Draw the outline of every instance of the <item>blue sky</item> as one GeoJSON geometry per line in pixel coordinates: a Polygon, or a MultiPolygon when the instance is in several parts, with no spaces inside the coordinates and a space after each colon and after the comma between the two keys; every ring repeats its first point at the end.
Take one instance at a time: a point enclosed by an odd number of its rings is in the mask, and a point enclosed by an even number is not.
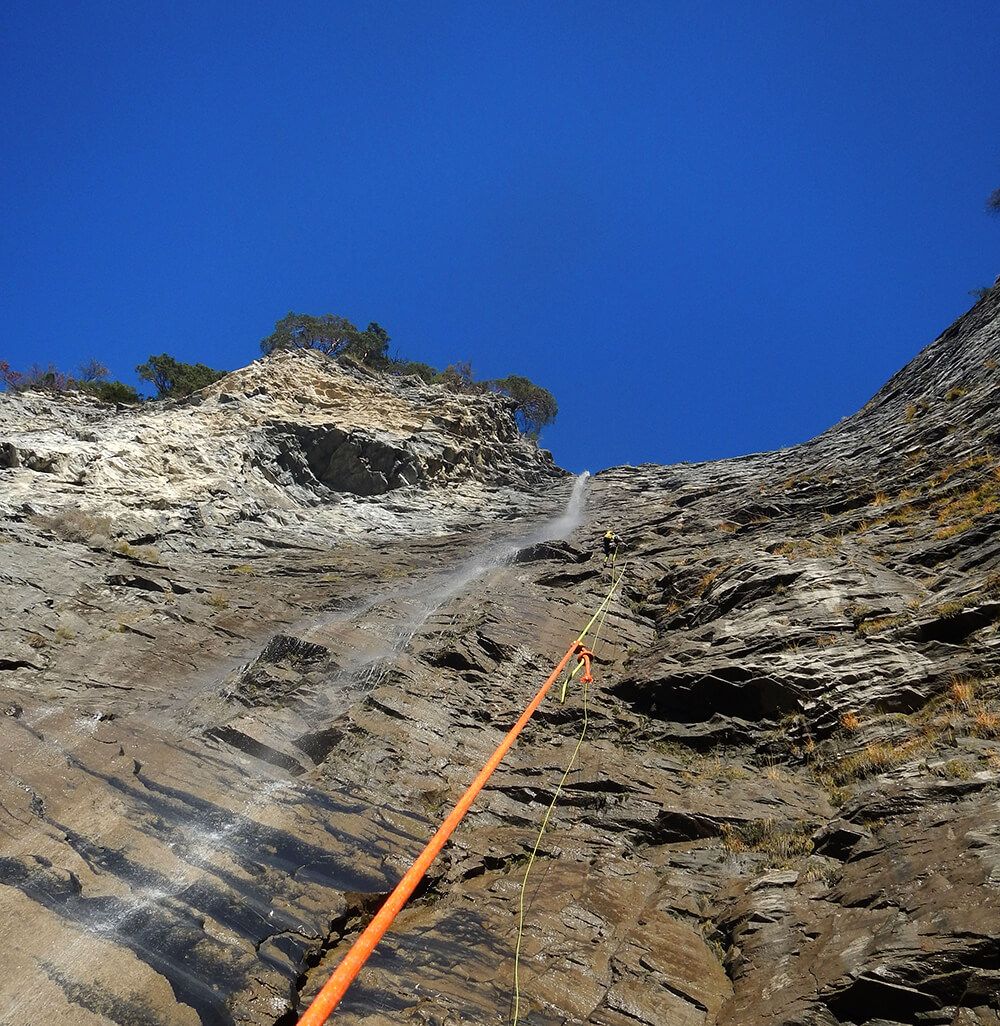
{"type": "Polygon", "coordinates": [[[0,359],[74,366],[95,355],[125,379],[152,352],[231,369],[258,356],[257,342],[287,310],[336,313],[388,327],[398,354],[439,364],[467,358],[482,377],[523,373],[556,393],[562,412],[543,440],[568,469],[713,458],[782,446],[810,437],[852,411],[972,302],[967,292],[1000,274],[1000,220],[984,214],[985,197],[1000,184],[1000,4],[989,2],[681,3],[53,3],[8,1],[0,7],[0,359]]]}

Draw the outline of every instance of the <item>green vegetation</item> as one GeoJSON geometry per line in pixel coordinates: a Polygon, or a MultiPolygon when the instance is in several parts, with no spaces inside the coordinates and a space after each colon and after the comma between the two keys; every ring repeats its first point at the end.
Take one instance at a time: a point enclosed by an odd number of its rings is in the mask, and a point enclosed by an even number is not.
{"type": "MultiPolygon", "coordinates": [[[[987,213],[1000,216],[1000,187],[991,192],[986,201],[985,208],[987,213]]],[[[969,295],[977,300],[981,300],[987,296],[993,289],[997,283],[995,281],[994,286],[985,286],[973,289],[969,291],[969,295]]]]}
{"type": "Polygon", "coordinates": [[[554,395],[523,376],[511,375],[501,379],[476,381],[470,363],[457,362],[440,371],[426,363],[389,356],[390,335],[378,322],[372,322],[362,331],[347,318],[332,314],[314,315],[290,312],[275,324],[274,331],[259,342],[265,356],[281,351],[314,349],[328,356],[351,361],[399,376],[416,376],[429,384],[440,384],[452,391],[471,394],[495,392],[513,400],[515,418],[522,433],[537,439],[542,429],[556,420],[558,408],[554,395]]]}
{"type": "Polygon", "coordinates": [[[265,356],[277,351],[295,349],[315,349],[329,356],[350,356],[375,368],[389,364],[388,347],[391,340],[387,332],[376,322],[371,322],[363,332],[346,318],[331,314],[316,316],[291,312],[276,323],[274,331],[259,343],[265,356]]]}
{"type": "MultiPolygon", "coordinates": [[[[66,373],[51,363],[46,368],[36,364],[25,370],[15,370],[4,360],[0,360],[0,386],[10,392],[80,392],[94,397],[97,401],[112,404],[133,405],[143,399],[132,386],[110,378],[110,372],[104,364],[96,360],[87,360],[75,374],[66,373]]],[[[139,377],[155,387],[158,399],[183,397],[223,378],[224,370],[213,370],[202,363],[184,363],[164,353],[138,365],[135,370],[139,377]]]]}
{"type": "MultiPolygon", "coordinates": [[[[559,409],[553,394],[525,377],[517,374],[498,379],[477,381],[468,362],[455,362],[441,371],[427,363],[389,356],[390,336],[382,326],[372,320],[363,331],[346,318],[332,313],[318,316],[290,312],[276,323],[273,332],[259,343],[265,356],[280,351],[314,349],[328,356],[399,376],[416,376],[426,383],[440,385],[454,392],[473,394],[495,393],[510,398],[519,430],[536,441],[541,431],[555,420],[559,409]]],[[[36,365],[23,372],[13,369],[8,362],[0,360],[0,391],[83,392],[106,404],[136,404],[143,399],[133,386],[109,378],[109,370],[95,359],[88,360],[75,375],[67,374],[51,364],[46,367],[36,365]]],[[[185,363],[166,353],[151,356],[136,368],[137,375],[155,389],[155,399],[183,398],[219,380],[227,373],[200,363],[185,363]]]]}
{"type": "Polygon", "coordinates": [[[417,376],[427,383],[433,383],[439,380],[441,374],[433,366],[419,361],[395,360],[392,365],[393,372],[400,376],[417,376]]]}
{"type": "Polygon", "coordinates": [[[136,370],[139,377],[151,383],[157,389],[157,398],[182,398],[219,380],[226,372],[212,369],[201,363],[190,364],[179,361],[165,353],[157,356],[151,355],[145,363],[139,365],[136,370]]]}
{"type": "Polygon", "coordinates": [[[140,396],[134,388],[120,381],[109,379],[109,370],[96,360],[92,359],[81,365],[76,375],[65,374],[52,364],[44,368],[34,365],[26,371],[16,371],[5,361],[0,361],[0,386],[11,392],[47,392],[51,393],[78,392],[89,394],[101,402],[111,404],[134,404],[140,402],[140,396]]]}
{"type": "Polygon", "coordinates": [[[549,392],[522,376],[512,375],[505,378],[492,381],[487,383],[491,389],[506,395],[514,401],[516,418],[522,431],[537,437],[543,428],[554,421],[558,413],[558,408],[555,398],[549,392]]]}
{"type": "MultiPolygon", "coordinates": [[[[65,373],[52,364],[45,367],[34,365],[25,371],[16,371],[5,361],[0,361],[0,387],[12,392],[85,393],[103,403],[135,405],[143,399],[135,388],[121,381],[110,379],[108,369],[97,360],[91,359],[82,365],[75,374],[65,373]]],[[[155,386],[158,398],[177,398],[185,396],[221,378],[225,372],[214,370],[200,363],[190,364],[179,361],[167,354],[152,356],[136,368],[139,377],[155,386]]]]}

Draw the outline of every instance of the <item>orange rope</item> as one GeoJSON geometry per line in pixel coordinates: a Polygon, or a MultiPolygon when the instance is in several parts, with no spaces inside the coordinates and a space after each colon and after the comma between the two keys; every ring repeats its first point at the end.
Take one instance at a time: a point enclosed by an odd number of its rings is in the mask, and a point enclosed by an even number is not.
{"type": "Polygon", "coordinates": [[[299,1021],[297,1026],[322,1026],[327,1020],[432,863],[535,711],[572,658],[584,649],[579,641],[575,640],[511,729],[364,931],[357,939],[299,1021]]]}

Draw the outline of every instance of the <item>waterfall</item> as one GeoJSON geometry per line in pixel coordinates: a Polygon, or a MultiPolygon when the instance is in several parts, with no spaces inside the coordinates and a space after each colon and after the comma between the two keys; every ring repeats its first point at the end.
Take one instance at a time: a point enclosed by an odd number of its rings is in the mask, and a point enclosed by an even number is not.
{"type": "Polygon", "coordinates": [[[531,542],[549,540],[565,540],[582,522],[586,499],[586,486],[591,475],[589,471],[583,471],[575,480],[566,507],[562,514],[532,533],[531,542]]]}

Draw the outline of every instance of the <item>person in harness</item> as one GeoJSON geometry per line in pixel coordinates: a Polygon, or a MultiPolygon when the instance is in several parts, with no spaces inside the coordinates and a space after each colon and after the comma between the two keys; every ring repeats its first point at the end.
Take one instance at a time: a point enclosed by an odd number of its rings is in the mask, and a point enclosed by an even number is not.
{"type": "Polygon", "coordinates": [[[603,536],[604,565],[606,566],[616,558],[619,550],[624,544],[623,539],[609,528],[603,536]]]}

